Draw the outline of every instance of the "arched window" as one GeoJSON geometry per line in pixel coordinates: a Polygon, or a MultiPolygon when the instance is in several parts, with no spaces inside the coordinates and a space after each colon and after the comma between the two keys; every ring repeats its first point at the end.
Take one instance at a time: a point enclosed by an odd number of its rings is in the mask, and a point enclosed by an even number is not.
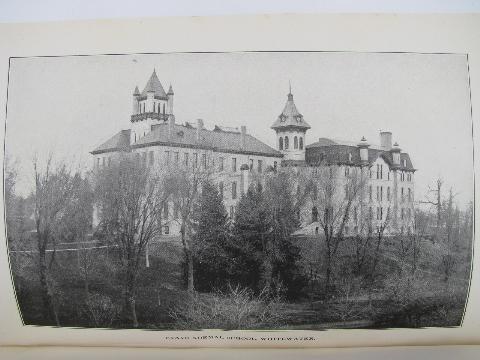
{"type": "Polygon", "coordinates": [[[283,150],[283,137],[280,137],[279,140],[279,150],[283,150]]]}
{"type": "Polygon", "coordinates": [[[300,137],[299,140],[299,149],[302,150],[303,150],[303,137],[300,137]]]}
{"type": "Polygon", "coordinates": [[[294,138],[294,149],[298,149],[298,139],[296,135],[294,138]]]}
{"type": "Polygon", "coordinates": [[[285,140],[284,147],[286,151],[289,147],[289,140],[288,136],[285,136],[285,140]]]}
{"type": "Polygon", "coordinates": [[[318,220],[318,210],[316,206],[315,205],[312,209],[312,222],[317,222],[318,220]]]}

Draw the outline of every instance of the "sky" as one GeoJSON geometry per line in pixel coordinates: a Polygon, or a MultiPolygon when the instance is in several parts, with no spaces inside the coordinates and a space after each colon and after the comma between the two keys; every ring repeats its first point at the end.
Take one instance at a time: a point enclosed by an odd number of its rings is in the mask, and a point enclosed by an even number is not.
{"type": "Polygon", "coordinates": [[[239,127],[245,124],[249,133],[275,148],[275,133],[270,127],[282,110],[286,101],[290,82],[297,107],[311,127],[306,136],[306,144],[314,143],[320,136],[358,142],[364,135],[370,143],[379,143],[379,130],[389,130],[404,152],[408,152],[416,169],[416,200],[422,200],[437,178],[443,178],[445,191],[453,187],[458,204],[462,207],[473,199],[473,160],[472,127],[467,57],[461,54],[367,53],[337,52],[303,52],[253,53],[197,53],[19,58],[11,59],[8,90],[6,154],[19,163],[19,180],[17,192],[27,194],[32,185],[32,159],[35,153],[40,159],[49,153],[85,168],[92,164],[90,151],[120,130],[129,128],[132,109],[132,93],[137,84],[142,91],[154,68],[166,91],[171,83],[175,93],[174,108],[177,124],[202,118],[207,128],[217,125],[239,127]]]}

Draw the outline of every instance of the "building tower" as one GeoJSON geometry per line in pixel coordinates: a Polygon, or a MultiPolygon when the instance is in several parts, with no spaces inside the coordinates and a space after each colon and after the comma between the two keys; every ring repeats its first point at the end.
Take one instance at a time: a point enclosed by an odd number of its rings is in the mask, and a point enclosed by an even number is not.
{"type": "Polygon", "coordinates": [[[134,143],[151,131],[151,126],[160,123],[168,121],[173,114],[173,98],[174,94],[171,85],[167,95],[164,89],[154,69],[154,70],[143,91],[140,93],[137,86],[133,94],[133,112],[131,118],[131,131],[130,144],[134,143]]]}
{"type": "Polygon", "coordinates": [[[305,161],[306,132],[310,127],[303,118],[303,115],[299,113],[294,102],[292,92],[290,87],[285,106],[282,112],[271,127],[276,131],[276,138],[277,148],[284,156],[284,160],[291,161],[305,161]]]}

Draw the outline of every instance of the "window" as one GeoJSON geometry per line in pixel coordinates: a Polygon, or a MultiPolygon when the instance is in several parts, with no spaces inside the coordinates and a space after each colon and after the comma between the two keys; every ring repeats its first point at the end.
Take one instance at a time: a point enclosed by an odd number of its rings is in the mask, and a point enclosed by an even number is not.
{"type": "Polygon", "coordinates": [[[314,206],[311,211],[312,221],[313,222],[317,222],[318,220],[318,210],[316,206],[314,206]]]}
{"type": "Polygon", "coordinates": [[[407,165],[406,159],[403,159],[402,163],[403,161],[403,167],[406,167],[407,165]]]}
{"type": "Polygon", "coordinates": [[[372,176],[373,172],[371,168],[369,170],[369,178],[372,179],[372,178],[373,174],[372,176]]]}
{"type": "Polygon", "coordinates": [[[285,136],[285,140],[284,145],[285,150],[287,150],[289,147],[289,140],[288,136],[285,136]]]}
{"type": "Polygon", "coordinates": [[[274,161],[274,165],[273,166],[274,170],[277,170],[277,161],[274,161]]]}
{"type": "Polygon", "coordinates": [[[348,161],[351,162],[352,162],[352,155],[350,152],[348,155],[348,161]]]}
{"type": "Polygon", "coordinates": [[[249,170],[252,171],[253,169],[253,164],[254,160],[252,159],[250,159],[249,162],[249,170]]]}
{"type": "Polygon", "coordinates": [[[387,173],[387,180],[390,180],[390,169],[387,173]]]}
{"type": "Polygon", "coordinates": [[[327,224],[328,224],[328,223],[330,219],[330,212],[328,208],[327,207],[324,211],[324,223],[327,224]]]}
{"type": "Polygon", "coordinates": [[[154,162],[154,153],[155,152],[151,151],[149,153],[149,165],[152,166],[153,166],[154,162]]]}
{"type": "Polygon", "coordinates": [[[230,218],[233,219],[235,214],[235,208],[234,206],[230,206],[230,218]]]}
{"type": "Polygon", "coordinates": [[[401,188],[401,201],[404,202],[404,188],[401,188]]]}
{"type": "Polygon", "coordinates": [[[100,158],[97,158],[97,167],[100,167],[100,158]]]}
{"type": "Polygon", "coordinates": [[[383,186],[381,186],[380,189],[380,201],[383,201],[383,186]]]}
{"type": "Polygon", "coordinates": [[[369,189],[369,200],[371,203],[372,199],[372,187],[370,184],[369,189]]]}
{"type": "Polygon", "coordinates": [[[279,150],[283,150],[283,137],[280,137],[279,140],[279,150]]]}
{"type": "Polygon", "coordinates": [[[302,150],[303,150],[303,137],[300,137],[299,140],[299,149],[302,150]]]}
{"type": "Polygon", "coordinates": [[[147,164],[147,154],[148,153],[144,152],[142,154],[142,162],[145,167],[147,164]]]}
{"type": "Polygon", "coordinates": [[[354,221],[356,225],[358,221],[358,211],[357,207],[354,207],[354,221]]]}
{"type": "Polygon", "coordinates": [[[163,216],[166,220],[168,217],[168,202],[164,202],[163,211],[163,216]]]}
{"type": "Polygon", "coordinates": [[[380,179],[383,179],[383,165],[380,165],[380,179]]]}
{"type": "Polygon", "coordinates": [[[262,160],[258,160],[257,163],[257,169],[258,173],[262,173],[263,168],[263,164],[262,160]]]}
{"type": "Polygon", "coordinates": [[[224,169],[224,159],[225,158],[221,157],[219,159],[219,171],[223,171],[224,169]]]}
{"type": "Polygon", "coordinates": [[[345,176],[348,176],[350,171],[350,168],[347,166],[345,166],[345,176]]]}
{"type": "Polygon", "coordinates": [[[314,185],[313,188],[313,200],[317,200],[318,198],[318,189],[316,185],[314,185]]]}
{"type": "Polygon", "coordinates": [[[165,102],[163,105],[163,114],[165,114],[165,102]]]}
{"type": "Polygon", "coordinates": [[[294,138],[294,149],[298,149],[298,139],[296,135],[294,138]]]}
{"type": "Polygon", "coordinates": [[[387,201],[390,201],[391,200],[390,195],[390,187],[387,187],[387,201]]]}
{"type": "Polygon", "coordinates": [[[380,195],[379,186],[377,186],[376,189],[376,200],[379,201],[380,199],[380,195]]]}
{"type": "Polygon", "coordinates": [[[412,201],[411,190],[412,189],[408,188],[408,201],[411,202],[412,201]]]}
{"type": "Polygon", "coordinates": [[[206,169],[207,165],[207,158],[205,153],[203,154],[202,155],[202,165],[203,169],[206,169]]]}
{"type": "Polygon", "coordinates": [[[187,167],[189,163],[189,153],[184,153],[184,165],[187,167]]]}
{"type": "Polygon", "coordinates": [[[236,172],[237,170],[237,163],[236,159],[237,160],[236,158],[232,158],[232,172],[236,172]]]}
{"type": "Polygon", "coordinates": [[[376,176],[377,179],[380,179],[380,166],[378,163],[376,166],[377,169],[376,176]]]}
{"type": "Polygon", "coordinates": [[[371,207],[369,207],[369,219],[373,219],[373,208],[371,207]]]}
{"type": "Polygon", "coordinates": [[[164,226],[164,233],[165,235],[169,235],[169,226],[164,226]]]}
{"type": "Polygon", "coordinates": [[[175,152],[174,155],[174,160],[175,164],[177,164],[178,166],[179,160],[179,152],[175,152]]]}
{"type": "Polygon", "coordinates": [[[223,182],[219,182],[219,193],[221,198],[223,199],[224,195],[224,184],[223,182]]]}
{"type": "Polygon", "coordinates": [[[102,157],[102,167],[105,167],[105,157],[102,157]]]}
{"type": "Polygon", "coordinates": [[[404,220],[404,208],[402,208],[401,211],[401,219],[404,220]]]}
{"type": "Polygon", "coordinates": [[[165,151],[165,156],[166,164],[170,164],[170,151],[165,151]]]}
{"type": "Polygon", "coordinates": [[[237,197],[237,184],[236,182],[232,182],[232,187],[231,192],[232,192],[231,196],[232,194],[232,199],[236,199],[237,197]]]}
{"type": "Polygon", "coordinates": [[[192,154],[194,155],[193,160],[193,167],[196,168],[197,168],[198,164],[198,154],[196,153],[192,154]]]}
{"type": "Polygon", "coordinates": [[[108,167],[112,166],[111,165],[111,159],[112,158],[108,157],[108,167]]]}
{"type": "Polygon", "coordinates": [[[175,202],[174,205],[174,219],[178,219],[179,211],[179,206],[177,202],[175,202]]]}

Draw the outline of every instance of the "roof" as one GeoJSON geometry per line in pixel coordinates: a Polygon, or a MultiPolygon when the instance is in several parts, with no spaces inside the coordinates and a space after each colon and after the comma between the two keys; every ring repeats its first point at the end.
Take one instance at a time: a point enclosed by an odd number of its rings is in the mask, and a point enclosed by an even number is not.
{"type": "Polygon", "coordinates": [[[144,89],[141,94],[141,96],[147,96],[148,91],[149,92],[153,92],[155,97],[159,97],[166,98],[167,96],[163,87],[160,81],[157,76],[156,71],[154,70],[144,89]]]}
{"type": "MultiPolygon", "coordinates": [[[[360,148],[353,142],[324,138],[321,138],[316,142],[307,146],[306,147],[306,160],[307,164],[312,165],[322,162],[329,165],[337,164],[357,166],[361,165],[360,156],[360,148]]],[[[368,150],[368,162],[371,164],[381,157],[389,166],[393,166],[393,158],[391,152],[384,150],[379,146],[371,145],[368,150]]],[[[415,171],[416,169],[414,168],[408,153],[400,153],[400,170],[415,171]],[[406,166],[403,166],[404,160],[406,161],[406,166]]]]}
{"type": "Polygon", "coordinates": [[[294,102],[292,93],[290,92],[287,96],[287,101],[284,108],[282,112],[274,123],[270,128],[278,130],[277,129],[293,127],[304,129],[309,129],[310,125],[303,119],[303,115],[298,111],[294,102]]]}
{"type": "Polygon", "coordinates": [[[197,129],[187,126],[175,124],[172,138],[169,137],[168,122],[152,126],[152,131],[137,141],[132,147],[135,148],[156,145],[164,145],[186,147],[193,147],[216,150],[214,151],[252,154],[264,156],[283,157],[281,153],[249,134],[245,134],[245,147],[242,149],[241,138],[241,132],[222,131],[218,126],[215,131],[204,129],[200,129],[200,140],[197,142],[197,129]]]}
{"type": "Polygon", "coordinates": [[[91,153],[95,155],[96,154],[115,151],[130,151],[130,129],[127,130],[122,130],[116,134],[108,140],[99,146],[94,150],[91,153]]]}

